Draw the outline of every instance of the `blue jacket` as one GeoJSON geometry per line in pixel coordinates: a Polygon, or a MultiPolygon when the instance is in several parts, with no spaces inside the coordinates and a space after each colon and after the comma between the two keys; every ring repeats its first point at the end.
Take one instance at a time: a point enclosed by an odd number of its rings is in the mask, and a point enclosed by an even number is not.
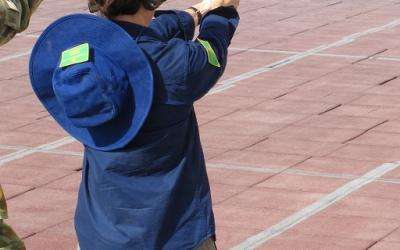
{"type": "Polygon", "coordinates": [[[79,243],[82,250],[170,249],[194,249],[206,239],[215,235],[215,227],[209,186],[193,103],[204,95],[212,88],[224,71],[227,59],[227,50],[239,21],[238,13],[232,8],[221,8],[207,14],[202,21],[199,38],[209,42],[218,58],[221,67],[211,65],[206,48],[197,40],[193,41],[195,27],[191,16],[184,12],[174,11],[158,11],[149,28],[130,23],[116,22],[136,40],[149,59],[152,66],[155,82],[155,91],[152,109],[142,130],[126,148],[110,152],[99,151],[86,147],[84,161],[82,182],[80,188],[75,220],[79,243]]]}

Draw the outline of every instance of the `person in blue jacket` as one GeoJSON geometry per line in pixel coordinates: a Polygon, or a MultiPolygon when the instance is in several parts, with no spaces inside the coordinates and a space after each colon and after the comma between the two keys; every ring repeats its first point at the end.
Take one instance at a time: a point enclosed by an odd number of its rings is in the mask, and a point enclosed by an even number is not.
{"type": "Polygon", "coordinates": [[[49,26],[37,41],[32,53],[30,63],[30,75],[33,89],[48,111],[65,130],[85,145],[82,180],[79,193],[75,219],[75,225],[80,248],[84,250],[169,249],[215,249],[215,227],[210,190],[194,107],[193,103],[207,94],[224,72],[227,62],[227,50],[239,22],[238,8],[239,0],[206,0],[184,11],[168,10],[154,12],[163,1],[131,0],[90,0],[90,5],[99,11],[100,15],[75,14],[61,18],[49,26]],[[198,38],[194,39],[196,25],[200,25],[198,38]]]}

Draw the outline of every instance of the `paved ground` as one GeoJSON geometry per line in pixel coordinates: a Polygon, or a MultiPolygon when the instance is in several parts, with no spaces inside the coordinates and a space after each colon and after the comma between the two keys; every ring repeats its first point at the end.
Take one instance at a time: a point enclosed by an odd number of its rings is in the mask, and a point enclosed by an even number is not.
{"type": "MultiPolygon", "coordinates": [[[[212,93],[196,105],[201,127],[201,134],[206,153],[218,228],[218,243],[221,249],[255,247],[262,249],[400,249],[400,168],[396,161],[400,160],[400,17],[400,0],[244,0],[241,8],[242,22],[232,46],[228,70],[212,93]]],[[[86,10],[85,1],[71,0],[47,0],[33,19],[30,29],[0,51],[0,180],[7,194],[11,217],[9,221],[24,239],[29,249],[74,249],[76,243],[72,222],[77,190],[80,179],[81,146],[74,142],[52,121],[32,94],[27,74],[27,64],[30,49],[43,28],[57,17],[67,13],[86,10]]],[[[171,0],[169,6],[186,7],[195,1],[171,0]]]]}

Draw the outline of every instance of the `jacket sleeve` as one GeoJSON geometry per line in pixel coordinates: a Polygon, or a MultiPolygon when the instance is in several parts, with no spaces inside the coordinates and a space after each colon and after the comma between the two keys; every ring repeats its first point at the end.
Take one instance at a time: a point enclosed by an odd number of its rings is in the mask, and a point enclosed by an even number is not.
{"type": "Polygon", "coordinates": [[[239,22],[239,13],[232,7],[226,8],[226,7],[217,9],[207,14],[202,21],[198,38],[197,41],[189,42],[187,48],[187,64],[188,64],[185,82],[189,90],[188,97],[193,102],[204,96],[217,82],[224,72],[227,61],[228,48],[230,44],[239,22]]]}
{"type": "Polygon", "coordinates": [[[150,28],[162,38],[166,41],[170,40],[174,38],[184,39],[184,40],[188,41],[192,40],[194,36],[195,28],[194,21],[191,15],[190,15],[184,11],[170,10],[165,10],[161,11],[156,11],[154,20],[150,24],[150,28]]]}

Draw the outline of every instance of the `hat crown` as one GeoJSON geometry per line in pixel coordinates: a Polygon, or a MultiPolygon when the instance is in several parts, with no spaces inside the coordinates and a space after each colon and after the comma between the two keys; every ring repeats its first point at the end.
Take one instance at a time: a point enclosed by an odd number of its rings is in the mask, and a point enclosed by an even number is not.
{"type": "Polygon", "coordinates": [[[92,50],[90,60],[86,62],[64,67],[60,67],[55,70],[53,77],[53,88],[56,98],[63,108],[66,116],[75,126],[87,128],[100,126],[112,120],[118,116],[123,108],[124,103],[129,85],[129,80],[125,71],[113,63],[110,59],[103,55],[97,50],[92,50]]]}

